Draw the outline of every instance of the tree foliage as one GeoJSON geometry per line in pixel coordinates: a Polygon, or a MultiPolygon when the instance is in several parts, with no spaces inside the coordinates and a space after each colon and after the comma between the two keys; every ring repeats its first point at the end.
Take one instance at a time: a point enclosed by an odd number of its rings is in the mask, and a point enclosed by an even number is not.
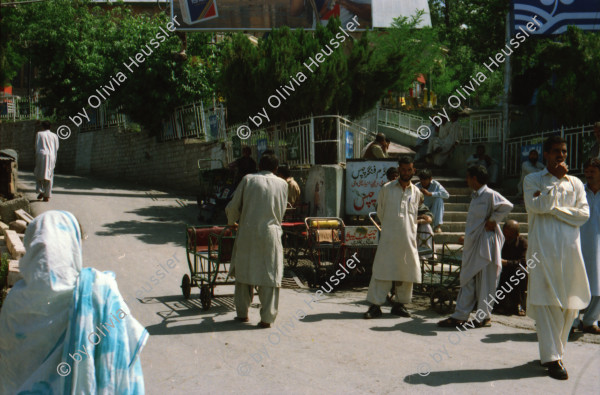
{"type": "MultiPolygon", "coordinates": [[[[2,21],[3,29],[7,28],[13,36],[10,48],[19,53],[22,59],[30,59],[37,70],[36,84],[40,89],[42,106],[53,111],[60,117],[74,115],[84,107],[89,108],[88,98],[110,82],[120,71],[128,78],[114,90],[109,99],[112,107],[120,106],[135,121],[153,130],[157,129],[173,108],[210,95],[213,89],[215,71],[193,56],[185,60],[177,55],[181,48],[181,40],[173,33],[163,42],[158,41],[159,47],[148,45],[165,26],[169,20],[166,14],[153,15],[135,14],[126,6],[113,7],[108,10],[93,6],[87,1],[54,0],[45,2],[22,5],[7,11],[8,17],[2,21]],[[148,53],[152,51],[139,66],[131,66],[132,71],[128,70],[124,63],[131,64],[130,57],[134,58],[143,49],[148,53]]],[[[196,45],[195,49],[198,55],[208,55],[207,46],[196,45]]]]}
{"type": "Polygon", "coordinates": [[[371,109],[387,90],[395,85],[407,85],[423,67],[429,68],[439,51],[432,29],[416,29],[418,18],[397,20],[392,28],[386,31],[366,32],[357,39],[345,38],[339,48],[333,48],[331,42],[341,33],[339,19],[331,19],[325,27],[318,25],[314,33],[300,29],[292,31],[286,27],[274,29],[255,46],[242,34],[236,34],[223,50],[222,67],[218,85],[227,100],[230,122],[238,122],[246,120],[266,108],[272,121],[285,121],[309,115],[340,114],[358,117],[371,109]],[[292,94],[276,110],[269,106],[268,99],[271,95],[277,95],[276,90],[289,83],[301,71],[308,78],[297,86],[292,94]],[[318,66],[311,65],[312,72],[305,67],[322,50],[329,53],[327,46],[334,51],[318,66]]]}

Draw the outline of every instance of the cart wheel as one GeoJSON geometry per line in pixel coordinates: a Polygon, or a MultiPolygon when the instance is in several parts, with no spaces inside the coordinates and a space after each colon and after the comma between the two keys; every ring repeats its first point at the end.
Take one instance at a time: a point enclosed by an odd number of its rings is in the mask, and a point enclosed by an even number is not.
{"type": "Polygon", "coordinates": [[[190,278],[187,274],[183,276],[181,286],[183,295],[185,299],[189,299],[191,292],[191,283],[190,278]]]}
{"type": "Polygon", "coordinates": [[[200,299],[202,306],[203,310],[208,311],[211,305],[211,296],[210,287],[207,285],[202,285],[200,291],[200,299]]]}
{"type": "Polygon", "coordinates": [[[450,312],[452,308],[453,304],[453,297],[452,293],[445,288],[441,287],[437,287],[432,291],[431,296],[431,307],[439,313],[442,314],[446,314],[450,312]]]}
{"type": "Polygon", "coordinates": [[[298,262],[298,250],[294,248],[290,248],[288,252],[287,263],[289,268],[294,268],[297,266],[298,262]]]}

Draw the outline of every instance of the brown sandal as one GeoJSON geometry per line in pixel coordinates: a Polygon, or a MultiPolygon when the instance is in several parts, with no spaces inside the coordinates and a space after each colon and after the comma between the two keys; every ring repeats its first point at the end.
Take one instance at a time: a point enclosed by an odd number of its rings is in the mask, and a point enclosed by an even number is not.
{"type": "Polygon", "coordinates": [[[474,324],[475,328],[490,327],[491,327],[491,319],[487,318],[482,321],[475,321],[474,324]]]}
{"type": "Polygon", "coordinates": [[[465,321],[458,320],[452,317],[448,317],[448,318],[438,322],[437,324],[439,327],[448,328],[453,328],[457,326],[461,326],[465,324],[467,322],[465,321]]]}
{"type": "Polygon", "coordinates": [[[599,327],[596,325],[593,325],[589,326],[584,326],[583,325],[582,330],[584,333],[599,334],[600,334],[600,327],[599,327]]]}

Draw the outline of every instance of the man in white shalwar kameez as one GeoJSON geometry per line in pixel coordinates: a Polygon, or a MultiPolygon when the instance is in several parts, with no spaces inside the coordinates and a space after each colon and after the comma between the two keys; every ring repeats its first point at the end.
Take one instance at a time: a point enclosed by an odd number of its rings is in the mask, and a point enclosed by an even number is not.
{"type": "Polygon", "coordinates": [[[35,146],[36,158],[36,164],[34,174],[36,181],[36,191],[38,194],[37,199],[43,199],[46,203],[51,196],[51,191],[53,183],[54,169],[56,161],[59,144],[58,136],[50,131],[51,125],[49,121],[43,121],[42,126],[43,130],[37,133],[35,146]]]}
{"type": "Polygon", "coordinates": [[[278,167],[278,159],[273,153],[265,152],[260,159],[258,173],[245,175],[236,189],[231,202],[227,205],[226,210],[229,225],[236,226],[239,220],[239,231],[233,248],[230,275],[236,279],[234,300],[236,307],[238,321],[247,322],[249,307],[252,301],[254,286],[258,286],[258,294],[261,305],[260,313],[261,317],[259,327],[268,328],[274,322],[278,311],[279,290],[283,275],[283,256],[281,223],[286,209],[288,193],[288,186],[286,181],[275,175],[278,167]]]}
{"type": "Polygon", "coordinates": [[[580,241],[580,227],[589,219],[589,209],[583,184],[578,178],[567,175],[568,169],[565,163],[567,155],[566,141],[559,136],[554,136],[547,139],[544,144],[544,156],[547,166],[545,170],[528,175],[524,182],[524,198],[529,219],[528,248],[527,255],[528,261],[537,254],[538,263],[530,267],[528,283],[527,315],[536,320],[536,329],[538,337],[541,363],[548,368],[549,375],[555,379],[566,380],[568,375],[562,361],[570,329],[579,309],[586,308],[590,300],[590,290],[583,260],[580,241]]]}
{"type": "Polygon", "coordinates": [[[440,128],[438,136],[432,137],[428,146],[428,155],[433,155],[433,163],[437,166],[443,166],[462,138],[462,128],[458,121],[458,112],[455,112],[450,115],[450,121],[442,124],[440,128]]]}
{"type": "Polygon", "coordinates": [[[405,156],[399,159],[399,178],[384,185],[379,193],[377,201],[377,214],[381,222],[382,229],[376,254],[373,265],[372,275],[368,290],[367,299],[371,304],[369,310],[363,316],[367,319],[380,317],[382,313],[380,307],[385,301],[393,282],[395,282],[395,299],[391,310],[392,314],[405,317],[411,317],[404,304],[410,302],[412,297],[413,283],[421,283],[421,273],[417,245],[417,219],[419,207],[423,199],[423,195],[411,182],[414,172],[413,160],[405,156]]]}
{"type": "Polygon", "coordinates": [[[539,154],[537,150],[531,150],[528,155],[528,160],[522,163],[521,179],[517,186],[519,195],[523,195],[523,184],[524,178],[528,175],[542,170],[546,167],[539,161],[539,154]]]}
{"type": "Polygon", "coordinates": [[[490,326],[494,295],[502,266],[501,253],[505,238],[499,224],[512,210],[513,204],[497,192],[487,187],[488,176],[486,167],[480,165],[467,168],[467,184],[474,191],[467,215],[462,262],[460,273],[460,289],[457,299],[455,311],[450,317],[437,323],[441,327],[454,327],[465,324],[474,308],[477,304],[477,322],[472,324],[478,327],[490,326]]]}
{"type": "Polygon", "coordinates": [[[432,172],[428,169],[419,171],[418,176],[421,181],[414,185],[424,194],[424,203],[431,211],[433,215],[433,228],[436,233],[442,233],[441,225],[443,224],[444,208],[444,199],[448,199],[450,195],[438,181],[432,179],[432,172]]]}
{"type": "Polygon", "coordinates": [[[585,186],[586,195],[590,210],[590,216],[588,220],[580,229],[581,244],[583,257],[592,297],[589,305],[585,311],[580,325],[578,316],[575,321],[575,326],[579,326],[584,333],[600,334],[600,329],[596,323],[600,317],[600,197],[600,159],[596,158],[590,158],[584,165],[584,171],[587,182],[585,186]]]}

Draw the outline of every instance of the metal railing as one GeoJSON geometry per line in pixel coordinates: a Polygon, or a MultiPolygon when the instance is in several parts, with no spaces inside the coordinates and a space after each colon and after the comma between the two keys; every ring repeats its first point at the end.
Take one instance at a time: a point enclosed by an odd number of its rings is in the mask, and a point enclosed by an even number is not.
{"type": "Polygon", "coordinates": [[[225,109],[221,106],[205,109],[203,102],[194,102],[192,104],[175,108],[171,116],[163,122],[160,138],[161,141],[165,141],[186,138],[198,138],[206,141],[225,140],[225,109]]]}
{"type": "Polygon", "coordinates": [[[96,109],[89,108],[86,110],[89,118],[89,122],[84,122],[81,126],[79,131],[83,133],[110,127],[121,126],[126,127],[128,123],[131,123],[129,117],[125,114],[121,112],[121,108],[113,109],[106,104],[103,104],[96,109]]]}
{"type": "Polygon", "coordinates": [[[42,115],[41,109],[38,104],[37,96],[23,97],[12,95],[0,94],[0,119],[11,120],[15,121],[20,120],[25,120],[40,119],[42,115]]]}
{"type": "MultiPolygon", "coordinates": [[[[525,153],[523,149],[524,146],[540,144],[547,138],[553,135],[559,135],[567,141],[568,156],[566,161],[570,171],[578,172],[582,172],[582,166],[586,159],[595,140],[593,134],[593,124],[578,126],[568,128],[562,127],[558,129],[517,137],[506,139],[506,149],[504,169],[505,169],[505,176],[519,176],[521,172],[522,158],[525,153]]],[[[540,160],[542,160],[542,152],[540,152],[540,160]]]]}
{"type": "Polygon", "coordinates": [[[377,108],[377,124],[383,126],[392,127],[401,131],[411,136],[418,137],[417,130],[421,125],[429,123],[424,118],[414,115],[396,110],[384,108],[377,108]]]}
{"type": "Polygon", "coordinates": [[[502,115],[499,113],[491,113],[493,114],[477,115],[473,115],[469,116],[468,120],[461,121],[463,130],[462,128],[463,143],[474,144],[472,143],[491,142],[500,142],[502,134],[502,115]]]}

